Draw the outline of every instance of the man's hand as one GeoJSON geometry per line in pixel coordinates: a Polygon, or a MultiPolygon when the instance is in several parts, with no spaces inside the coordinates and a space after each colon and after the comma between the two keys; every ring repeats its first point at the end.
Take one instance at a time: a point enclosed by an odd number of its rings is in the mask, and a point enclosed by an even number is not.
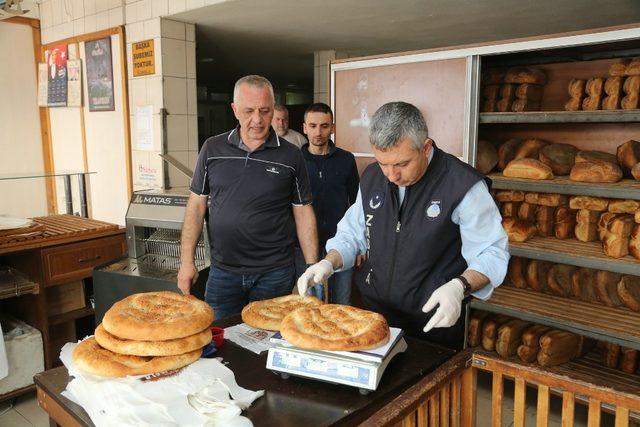
{"type": "Polygon", "coordinates": [[[449,327],[454,325],[460,316],[461,312],[461,307],[464,296],[464,286],[461,280],[455,278],[436,289],[421,310],[426,313],[430,311],[438,304],[439,307],[425,326],[423,330],[425,333],[435,327],[449,327]]]}
{"type": "Polygon", "coordinates": [[[182,263],[177,276],[177,280],[178,288],[186,295],[190,294],[190,290],[191,286],[195,283],[198,277],[198,271],[195,266],[193,262],[189,263],[182,263]]]}
{"type": "Polygon", "coordinates": [[[334,273],[333,266],[330,261],[324,259],[319,262],[310,266],[300,277],[297,282],[297,286],[300,296],[306,296],[308,289],[317,284],[323,283],[325,281],[334,273]]]}

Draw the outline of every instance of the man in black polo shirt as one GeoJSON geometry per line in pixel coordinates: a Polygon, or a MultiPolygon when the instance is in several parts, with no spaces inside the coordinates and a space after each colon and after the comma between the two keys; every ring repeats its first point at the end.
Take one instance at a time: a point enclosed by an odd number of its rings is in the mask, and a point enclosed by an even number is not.
{"type": "Polygon", "coordinates": [[[182,231],[181,267],[178,276],[178,287],[187,294],[198,276],[194,261],[195,246],[201,232],[208,199],[210,196],[209,225],[212,263],[205,293],[205,300],[213,307],[216,319],[239,313],[248,302],[276,297],[291,293],[295,275],[293,251],[296,232],[307,264],[317,261],[318,249],[316,222],[311,202],[310,186],[304,160],[299,149],[278,136],[270,126],[274,109],[273,88],[268,80],[259,76],[246,76],[236,82],[232,107],[240,126],[228,132],[208,139],[201,149],[192,181],[182,231]]]}

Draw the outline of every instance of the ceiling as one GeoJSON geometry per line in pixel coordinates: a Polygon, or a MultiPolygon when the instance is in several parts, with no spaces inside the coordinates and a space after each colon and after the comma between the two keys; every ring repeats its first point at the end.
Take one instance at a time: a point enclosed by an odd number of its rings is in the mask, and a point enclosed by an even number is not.
{"type": "Polygon", "coordinates": [[[238,78],[248,73],[265,75],[280,87],[287,86],[313,90],[313,51],[335,50],[356,56],[458,45],[572,31],[640,22],[640,0],[394,0],[222,0],[217,4],[172,16],[196,24],[198,69],[198,83],[221,88],[228,87],[238,78]]]}

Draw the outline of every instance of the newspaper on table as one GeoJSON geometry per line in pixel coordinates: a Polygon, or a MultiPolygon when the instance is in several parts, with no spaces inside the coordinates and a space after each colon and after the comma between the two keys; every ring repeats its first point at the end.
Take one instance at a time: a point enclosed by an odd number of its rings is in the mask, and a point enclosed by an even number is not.
{"type": "Polygon", "coordinates": [[[225,339],[228,339],[240,346],[257,354],[261,354],[276,345],[269,340],[277,333],[275,332],[253,328],[244,323],[242,323],[226,328],[225,329],[225,339]]]}

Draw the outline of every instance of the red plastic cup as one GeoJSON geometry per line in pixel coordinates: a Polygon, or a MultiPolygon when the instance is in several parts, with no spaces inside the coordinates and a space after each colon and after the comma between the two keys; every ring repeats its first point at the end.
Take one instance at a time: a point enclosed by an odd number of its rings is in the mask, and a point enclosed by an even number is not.
{"type": "Polygon", "coordinates": [[[223,345],[224,339],[224,329],[219,327],[211,327],[212,336],[212,340],[217,348],[219,348],[223,345]]]}

